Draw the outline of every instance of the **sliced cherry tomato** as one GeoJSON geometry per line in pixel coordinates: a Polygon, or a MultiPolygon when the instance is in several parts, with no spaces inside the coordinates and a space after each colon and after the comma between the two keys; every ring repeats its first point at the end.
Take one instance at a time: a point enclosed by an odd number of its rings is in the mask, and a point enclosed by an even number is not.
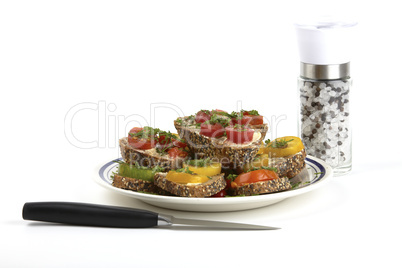
{"type": "Polygon", "coordinates": [[[128,138],[128,144],[134,148],[144,150],[151,149],[155,147],[155,141],[150,139],[148,139],[134,138],[129,135],[128,138]]]}
{"type": "Polygon", "coordinates": [[[223,136],[225,132],[225,131],[224,127],[220,124],[218,123],[212,124],[202,123],[200,127],[201,127],[200,135],[201,134],[210,137],[214,138],[218,138],[223,136]]]}
{"type": "Polygon", "coordinates": [[[227,127],[225,128],[227,136],[227,139],[232,142],[238,144],[240,144],[252,141],[253,139],[254,130],[249,128],[245,126],[241,126],[237,125],[232,127],[227,127]]]}
{"type": "Polygon", "coordinates": [[[139,132],[143,130],[143,128],[139,127],[136,127],[132,128],[129,132],[129,133],[133,133],[134,134],[139,132]]]}
{"type": "Polygon", "coordinates": [[[211,119],[211,116],[210,111],[206,110],[201,110],[196,114],[195,119],[196,123],[203,123],[211,119]]]}
{"type": "Polygon", "coordinates": [[[225,189],[224,189],[219,192],[211,196],[212,197],[225,197],[227,194],[225,189]]]}
{"type": "Polygon", "coordinates": [[[259,125],[263,124],[263,116],[259,115],[255,115],[253,116],[252,117],[252,118],[250,122],[250,125],[259,125]]]}
{"type": "Polygon", "coordinates": [[[276,172],[275,172],[271,170],[262,169],[260,170],[256,170],[245,173],[243,173],[236,177],[236,179],[230,184],[233,188],[244,185],[261,181],[265,181],[270,180],[279,179],[279,177],[276,172]]]}
{"type": "Polygon", "coordinates": [[[174,158],[178,157],[183,158],[185,158],[188,154],[187,152],[179,148],[175,147],[172,148],[168,150],[169,157],[174,158]]]}
{"type": "Polygon", "coordinates": [[[174,146],[179,148],[183,148],[187,147],[187,144],[186,143],[179,140],[175,140],[174,138],[173,143],[174,146]]]}
{"type": "Polygon", "coordinates": [[[254,111],[242,111],[243,115],[246,116],[250,116],[252,118],[250,122],[249,121],[250,125],[258,125],[263,124],[263,116],[259,115],[257,111],[253,110],[254,111]]]}
{"type": "Polygon", "coordinates": [[[142,138],[144,137],[137,137],[134,135],[141,131],[143,131],[143,128],[135,127],[131,129],[128,135],[128,144],[134,148],[144,150],[150,149],[155,147],[156,143],[154,137],[142,138]]]}
{"type": "Polygon", "coordinates": [[[243,117],[232,118],[231,121],[231,123],[233,126],[237,124],[240,125],[248,125],[252,120],[252,116],[244,115],[243,116],[243,117]]]}

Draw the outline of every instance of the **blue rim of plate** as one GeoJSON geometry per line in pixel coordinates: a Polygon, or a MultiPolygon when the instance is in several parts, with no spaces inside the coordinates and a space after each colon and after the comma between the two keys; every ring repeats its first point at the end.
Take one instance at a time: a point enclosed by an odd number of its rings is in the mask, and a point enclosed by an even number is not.
{"type": "MultiPolygon", "coordinates": [[[[310,180],[310,183],[305,186],[309,186],[318,182],[325,177],[326,173],[327,172],[325,167],[320,163],[308,156],[307,156],[305,160],[306,164],[313,172],[312,171],[313,176],[310,180]]],[[[122,158],[117,158],[117,159],[110,161],[105,164],[100,168],[98,173],[102,181],[103,181],[110,185],[112,184],[112,179],[111,177],[115,171],[118,164],[117,161],[122,161],[122,158]]]]}

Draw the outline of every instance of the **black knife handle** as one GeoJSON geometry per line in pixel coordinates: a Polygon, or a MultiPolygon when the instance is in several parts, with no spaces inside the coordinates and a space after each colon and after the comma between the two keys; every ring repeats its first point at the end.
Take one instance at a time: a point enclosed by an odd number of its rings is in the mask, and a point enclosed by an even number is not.
{"type": "Polygon", "coordinates": [[[68,202],[27,202],[23,208],[23,219],[76,225],[107,227],[134,228],[144,228],[157,226],[158,220],[158,214],[150,211],[131,208],[82,203],[68,202]]]}

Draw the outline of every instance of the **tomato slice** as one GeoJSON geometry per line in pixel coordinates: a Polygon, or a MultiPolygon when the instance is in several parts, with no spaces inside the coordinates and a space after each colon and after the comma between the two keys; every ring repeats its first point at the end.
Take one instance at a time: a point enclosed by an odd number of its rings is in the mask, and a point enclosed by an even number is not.
{"type": "Polygon", "coordinates": [[[183,158],[187,157],[188,153],[187,152],[182,150],[182,149],[175,147],[172,148],[168,150],[169,157],[173,158],[177,158],[178,157],[183,158]]]}
{"type": "Polygon", "coordinates": [[[263,124],[263,116],[259,115],[254,115],[254,117],[253,115],[249,124],[252,125],[259,125],[263,124]]]}
{"type": "Polygon", "coordinates": [[[177,140],[173,140],[173,146],[180,148],[184,148],[187,147],[187,144],[184,142],[177,140]]]}
{"type": "Polygon", "coordinates": [[[196,114],[195,119],[196,123],[203,123],[211,119],[211,116],[209,111],[207,110],[201,110],[196,114]]]}
{"type": "Polygon", "coordinates": [[[220,124],[218,123],[212,124],[202,123],[200,126],[201,129],[200,134],[210,137],[214,138],[218,138],[223,136],[225,132],[225,131],[224,127],[220,124]]]}
{"type": "Polygon", "coordinates": [[[139,127],[136,127],[132,128],[129,132],[129,133],[133,133],[134,134],[139,132],[143,130],[143,128],[139,127]]]}
{"type": "Polygon", "coordinates": [[[236,177],[236,179],[230,184],[233,188],[244,185],[261,181],[266,181],[270,180],[279,179],[279,177],[276,172],[275,172],[271,170],[262,169],[260,170],[256,170],[245,173],[243,173],[236,177]]]}
{"type": "Polygon", "coordinates": [[[138,149],[145,150],[154,148],[156,144],[154,137],[145,138],[139,137],[137,137],[134,135],[143,130],[143,128],[137,127],[133,127],[129,132],[128,137],[128,141],[129,145],[136,149],[138,149]]]}
{"type": "Polygon", "coordinates": [[[154,148],[156,144],[155,141],[156,140],[138,138],[132,137],[129,134],[128,139],[128,141],[129,145],[136,149],[146,150],[154,148]]]}
{"type": "Polygon", "coordinates": [[[257,111],[253,110],[251,111],[242,111],[243,115],[243,116],[247,116],[251,117],[251,121],[248,123],[251,125],[258,125],[263,124],[263,116],[259,115],[257,111]]]}
{"type": "Polygon", "coordinates": [[[233,126],[237,124],[238,125],[247,125],[251,122],[253,117],[252,116],[244,115],[242,118],[238,117],[237,118],[233,118],[231,119],[231,123],[233,126]]]}
{"type": "Polygon", "coordinates": [[[237,124],[237,126],[230,127],[226,127],[226,129],[227,139],[232,142],[238,144],[240,144],[252,141],[253,139],[254,130],[244,126],[240,126],[240,128],[237,124]]]}

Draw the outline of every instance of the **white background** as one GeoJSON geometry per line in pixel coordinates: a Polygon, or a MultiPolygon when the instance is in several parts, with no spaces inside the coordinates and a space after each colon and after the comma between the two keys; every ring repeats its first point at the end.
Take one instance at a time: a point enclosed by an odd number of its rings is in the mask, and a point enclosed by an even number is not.
{"type": "Polygon", "coordinates": [[[265,266],[284,267],[308,264],[312,267],[351,267],[367,265],[396,267],[402,264],[399,254],[401,235],[400,202],[401,174],[400,110],[401,17],[398,1],[213,1],[1,1],[0,10],[1,168],[0,208],[1,214],[0,238],[0,267],[107,267],[113,265],[147,267],[265,266]],[[359,24],[354,40],[344,40],[356,48],[352,62],[353,170],[349,175],[335,178],[324,187],[305,195],[264,208],[249,211],[225,213],[187,213],[161,209],[107,191],[92,181],[92,174],[98,165],[119,156],[116,140],[135,124],[150,125],[173,131],[172,121],[181,114],[191,114],[200,109],[236,110],[240,104],[245,109],[258,109],[271,124],[269,136],[297,135],[297,110],[298,98],[296,85],[299,63],[293,24],[296,17],[321,15],[344,14],[355,17],[359,24]],[[264,232],[140,230],[126,230],[30,224],[21,219],[22,204],[30,201],[74,201],[138,207],[180,216],[235,221],[280,226],[282,230],[264,232]]]}

